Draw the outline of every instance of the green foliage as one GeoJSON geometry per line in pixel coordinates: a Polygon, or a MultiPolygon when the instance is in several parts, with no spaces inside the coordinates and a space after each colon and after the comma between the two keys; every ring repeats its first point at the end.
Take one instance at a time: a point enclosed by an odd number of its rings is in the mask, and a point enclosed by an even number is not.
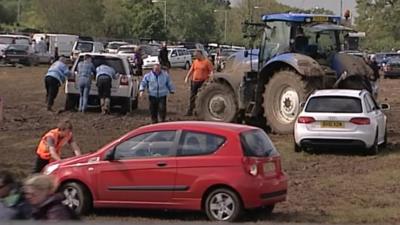
{"type": "MultiPolygon", "coordinates": [[[[225,24],[226,19],[226,44],[244,44],[244,40],[241,25],[243,21],[250,18],[255,22],[260,22],[261,16],[268,13],[277,13],[300,10],[278,3],[274,0],[255,1],[251,0],[244,0],[236,7],[231,7],[228,0],[139,0],[20,0],[22,12],[20,28],[25,27],[38,29],[44,32],[65,33],[105,38],[132,39],[137,39],[145,38],[159,40],[184,41],[213,42],[224,42],[225,24]],[[167,20],[165,27],[165,11],[167,20]]],[[[0,24],[9,24],[0,28],[9,30],[15,28],[17,4],[18,0],[0,0],[0,24]]],[[[321,13],[327,11],[322,9],[321,13]]]]}
{"type": "Polygon", "coordinates": [[[168,26],[168,30],[171,38],[175,40],[193,41],[197,41],[206,42],[215,39],[216,27],[216,23],[215,16],[222,16],[214,13],[214,3],[201,0],[182,1],[180,0],[169,0],[168,3],[168,11],[171,12],[168,16],[168,20],[172,26],[168,26]]]}
{"type": "MultiPolygon", "coordinates": [[[[9,24],[11,24],[17,21],[17,8],[16,4],[10,4],[10,2],[8,1],[3,0],[1,1],[0,2],[0,23],[9,24]]],[[[13,3],[12,1],[11,3],[13,3]]]]}
{"type": "Polygon", "coordinates": [[[357,11],[359,15],[356,19],[356,24],[358,30],[366,32],[366,38],[362,42],[362,46],[366,49],[377,51],[385,51],[398,48],[400,45],[399,38],[400,40],[400,24],[397,22],[400,18],[400,2],[396,1],[382,0],[357,0],[357,11]]]}

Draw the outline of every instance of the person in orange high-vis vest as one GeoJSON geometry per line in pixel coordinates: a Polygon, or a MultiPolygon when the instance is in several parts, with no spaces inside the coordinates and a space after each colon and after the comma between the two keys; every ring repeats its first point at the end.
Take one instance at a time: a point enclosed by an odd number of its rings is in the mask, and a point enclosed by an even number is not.
{"type": "Polygon", "coordinates": [[[41,139],[36,151],[36,155],[37,155],[34,168],[34,173],[38,173],[48,164],[53,161],[61,160],[61,151],[64,145],[69,144],[76,155],[81,155],[81,151],[77,144],[73,139],[72,128],[72,124],[67,120],[63,120],[58,124],[57,128],[51,130],[46,133],[41,139]]]}
{"type": "Polygon", "coordinates": [[[189,79],[191,80],[190,85],[190,90],[189,107],[187,112],[184,116],[192,116],[195,106],[195,101],[198,91],[201,87],[208,79],[212,79],[213,75],[213,66],[211,62],[204,56],[202,51],[198,49],[196,49],[194,53],[196,58],[193,63],[185,78],[184,83],[188,83],[189,79]]]}

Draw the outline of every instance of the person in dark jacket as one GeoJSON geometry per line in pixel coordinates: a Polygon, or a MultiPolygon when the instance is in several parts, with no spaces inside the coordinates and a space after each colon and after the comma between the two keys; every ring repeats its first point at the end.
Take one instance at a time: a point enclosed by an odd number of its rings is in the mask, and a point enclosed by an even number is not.
{"type": "Polygon", "coordinates": [[[379,90],[379,82],[380,72],[379,74],[380,69],[377,62],[376,63],[376,58],[373,56],[369,58],[367,58],[367,63],[373,71],[373,75],[370,77],[370,81],[372,88],[374,98],[377,98],[379,90]]]}
{"type": "Polygon", "coordinates": [[[29,219],[31,214],[31,207],[26,201],[18,183],[10,172],[6,171],[0,171],[0,220],[25,219],[29,219]]]}
{"type": "Polygon", "coordinates": [[[34,175],[26,180],[24,184],[24,190],[27,201],[32,205],[32,218],[35,220],[50,220],[54,221],[61,220],[74,220],[78,219],[77,215],[67,206],[62,203],[65,198],[62,193],[55,193],[56,188],[55,183],[53,177],[46,175],[41,174],[37,175],[34,175]]]}
{"type": "Polygon", "coordinates": [[[149,105],[152,123],[157,123],[159,118],[163,123],[166,119],[167,103],[167,95],[175,93],[175,87],[172,82],[169,75],[166,71],[161,70],[161,64],[157,64],[153,66],[153,70],[148,73],[144,75],[143,79],[141,82],[139,90],[140,96],[142,96],[144,92],[147,88],[149,96],[149,105]]]}
{"type": "Polygon", "coordinates": [[[163,69],[169,71],[169,70],[171,67],[168,57],[168,52],[166,43],[163,43],[162,47],[159,52],[159,57],[158,55],[159,62],[162,68],[163,69]]]}
{"type": "Polygon", "coordinates": [[[137,46],[134,51],[133,57],[133,61],[136,69],[136,75],[138,76],[142,76],[143,74],[143,61],[141,47],[139,46],[137,46]]]}

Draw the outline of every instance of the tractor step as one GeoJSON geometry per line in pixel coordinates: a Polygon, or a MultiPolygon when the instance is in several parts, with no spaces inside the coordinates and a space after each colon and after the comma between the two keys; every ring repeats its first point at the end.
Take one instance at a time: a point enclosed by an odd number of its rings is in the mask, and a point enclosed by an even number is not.
{"type": "Polygon", "coordinates": [[[253,117],[255,112],[255,101],[250,101],[247,108],[245,112],[245,116],[248,117],[253,117]]]}

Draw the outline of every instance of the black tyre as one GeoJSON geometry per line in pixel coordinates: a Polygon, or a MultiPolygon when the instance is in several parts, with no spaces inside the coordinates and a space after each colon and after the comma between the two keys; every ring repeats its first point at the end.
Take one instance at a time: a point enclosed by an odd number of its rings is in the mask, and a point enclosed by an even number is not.
{"type": "Polygon", "coordinates": [[[237,194],[230,190],[225,188],[221,188],[213,191],[206,197],[205,206],[205,211],[209,219],[213,221],[226,221],[231,222],[236,220],[240,217],[242,210],[242,204],[237,194]]]}
{"type": "Polygon", "coordinates": [[[71,208],[77,215],[82,215],[87,213],[92,207],[92,198],[90,193],[87,188],[80,184],[75,182],[70,182],[61,186],[59,190],[59,192],[63,193],[65,197],[65,199],[62,204],[64,204],[71,208]]]}
{"type": "Polygon", "coordinates": [[[132,103],[130,98],[129,97],[127,98],[123,98],[122,103],[121,112],[122,114],[126,114],[131,111],[132,105],[131,105],[132,103]]]}
{"type": "Polygon", "coordinates": [[[138,107],[138,102],[139,96],[136,96],[135,100],[132,100],[131,104],[131,108],[132,110],[136,110],[138,107]]]}
{"type": "Polygon", "coordinates": [[[65,110],[70,111],[76,111],[77,108],[79,103],[79,95],[71,94],[67,94],[66,99],[65,106],[65,110]]]}
{"type": "Polygon", "coordinates": [[[189,62],[186,62],[184,68],[185,70],[189,70],[191,65],[190,64],[189,62]]]}
{"type": "Polygon", "coordinates": [[[267,120],[267,124],[273,132],[283,134],[289,134],[293,133],[294,123],[301,109],[301,102],[305,101],[309,93],[314,89],[318,87],[318,83],[304,81],[300,75],[293,71],[283,70],[275,73],[268,83],[266,84],[263,99],[264,116],[267,120]]]}
{"type": "Polygon", "coordinates": [[[379,152],[378,137],[378,129],[376,129],[376,133],[374,143],[368,150],[368,154],[371,155],[377,155],[379,152]]]}
{"type": "Polygon", "coordinates": [[[227,122],[234,122],[237,115],[238,110],[236,100],[232,89],[228,85],[221,82],[215,81],[210,81],[203,84],[197,95],[196,104],[196,109],[197,117],[202,120],[212,121],[227,122]]]}
{"type": "Polygon", "coordinates": [[[294,151],[297,152],[302,152],[302,148],[294,142],[294,151]]]}
{"type": "Polygon", "coordinates": [[[387,128],[386,126],[384,137],[384,141],[381,145],[382,148],[386,148],[388,143],[387,132],[387,128]]]}

